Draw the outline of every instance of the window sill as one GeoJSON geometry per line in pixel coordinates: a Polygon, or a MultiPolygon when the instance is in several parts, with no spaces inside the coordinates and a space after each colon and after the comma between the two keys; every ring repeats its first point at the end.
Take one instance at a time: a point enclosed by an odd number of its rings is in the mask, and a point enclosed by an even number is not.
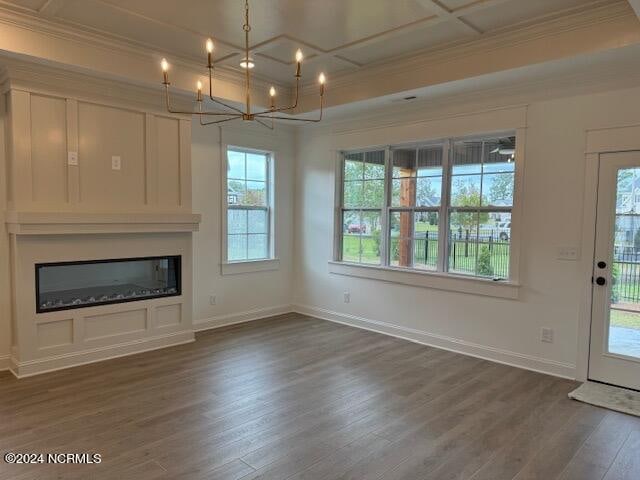
{"type": "Polygon", "coordinates": [[[469,277],[459,275],[434,272],[425,272],[384,266],[355,264],[346,262],[329,261],[329,272],[335,274],[370,279],[419,287],[510,299],[518,299],[520,284],[509,281],[495,281],[488,279],[469,277]]]}
{"type": "Polygon", "coordinates": [[[223,263],[221,270],[222,275],[230,275],[252,273],[267,271],[274,271],[280,268],[280,260],[276,258],[274,259],[252,260],[247,261],[229,262],[223,263]]]}

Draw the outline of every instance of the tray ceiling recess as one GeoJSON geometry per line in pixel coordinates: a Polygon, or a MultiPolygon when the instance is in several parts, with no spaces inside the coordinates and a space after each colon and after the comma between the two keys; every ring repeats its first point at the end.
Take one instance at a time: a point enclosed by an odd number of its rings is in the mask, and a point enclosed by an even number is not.
{"type": "MultiPolygon", "coordinates": [[[[577,9],[587,9],[593,1],[585,0],[283,0],[260,0],[251,3],[252,24],[250,52],[256,63],[255,75],[285,85],[293,85],[296,79],[289,73],[295,66],[295,51],[301,47],[305,54],[305,70],[311,84],[324,71],[330,79],[338,72],[348,72],[442,45],[473,40],[489,33],[513,28],[546,17],[568,14],[577,9]]],[[[0,5],[16,9],[87,30],[99,32],[162,52],[167,56],[202,63],[203,42],[210,36],[216,44],[216,63],[240,70],[239,63],[244,55],[244,33],[241,28],[244,13],[238,0],[82,0],[1,0],[0,5]]]]}
{"type": "MultiPolygon", "coordinates": [[[[333,116],[352,105],[391,100],[414,95],[431,98],[445,86],[528,67],[562,62],[572,69],[573,59],[640,45],[640,0],[250,0],[251,28],[249,55],[255,66],[251,71],[252,97],[256,105],[268,110],[270,85],[277,89],[277,103],[292,104],[296,88],[296,51],[300,49],[305,53],[299,105],[292,113],[297,118],[316,118],[318,111],[318,76],[323,71],[331,84],[324,103],[326,114],[333,116]]],[[[245,72],[239,65],[245,56],[243,0],[9,0],[0,0],[0,50],[25,59],[39,58],[88,72],[126,80],[138,85],[156,84],[161,78],[158,66],[162,56],[170,60],[172,89],[179,91],[183,100],[194,98],[197,80],[206,85],[206,54],[203,49],[208,37],[215,43],[214,96],[239,108],[246,104],[244,86],[245,72]]]]}

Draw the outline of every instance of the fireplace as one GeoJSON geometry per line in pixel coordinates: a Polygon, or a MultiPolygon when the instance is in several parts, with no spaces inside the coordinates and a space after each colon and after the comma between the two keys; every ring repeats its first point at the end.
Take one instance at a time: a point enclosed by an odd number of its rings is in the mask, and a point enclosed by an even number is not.
{"type": "Polygon", "coordinates": [[[0,203],[9,237],[0,246],[6,257],[0,267],[0,369],[7,354],[9,366],[14,375],[21,377],[191,342],[195,339],[192,319],[193,233],[197,231],[201,216],[192,212],[191,119],[189,115],[158,113],[155,95],[132,94],[131,85],[20,62],[3,71],[3,111],[6,151],[0,163],[8,173],[0,203]],[[111,169],[110,156],[122,158],[122,169],[111,169]],[[76,85],[82,85],[82,96],[71,95],[76,85]],[[38,79],[48,78],[44,89],[38,79]]]}
{"type": "Polygon", "coordinates": [[[36,313],[42,313],[101,305],[129,302],[181,295],[181,255],[171,256],[133,258],[45,263],[35,264],[36,313]]]}

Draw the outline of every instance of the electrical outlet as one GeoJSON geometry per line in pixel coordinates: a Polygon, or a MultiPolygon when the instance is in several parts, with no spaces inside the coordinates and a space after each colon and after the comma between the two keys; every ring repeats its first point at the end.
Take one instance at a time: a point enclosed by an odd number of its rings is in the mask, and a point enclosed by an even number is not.
{"type": "Polygon", "coordinates": [[[211,305],[216,305],[217,301],[217,299],[215,295],[211,295],[209,299],[210,306],[211,305]]]}
{"type": "Polygon", "coordinates": [[[77,166],[78,164],[78,152],[72,151],[68,151],[68,165],[73,166],[77,166]]]}
{"type": "Polygon", "coordinates": [[[112,168],[112,170],[121,170],[121,157],[119,156],[112,156],[111,162],[112,168]]]}
{"type": "Polygon", "coordinates": [[[553,329],[546,327],[542,327],[541,330],[541,335],[540,339],[542,342],[549,343],[553,343],[553,338],[554,334],[553,329]]]}
{"type": "Polygon", "coordinates": [[[350,303],[350,292],[346,291],[345,291],[343,295],[344,297],[344,303],[350,303]]]}

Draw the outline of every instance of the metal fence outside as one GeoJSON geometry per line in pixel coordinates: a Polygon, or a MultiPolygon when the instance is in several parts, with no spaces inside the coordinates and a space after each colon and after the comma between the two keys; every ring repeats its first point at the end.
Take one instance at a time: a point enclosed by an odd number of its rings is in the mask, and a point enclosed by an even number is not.
{"type": "Polygon", "coordinates": [[[611,294],[613,303],[633,303],[640,302],[640,249],[636,248],[632,245],[614,245],[614,259],[612,273],[612,290],[611,294]]]}
{"type": "MultiPolygon", "coordinates": [[[[478,234],[467,230],[449,231],[449,270],[457,273],[470,274],[494,278],[508,278],[509,270],[509,255],[510,235],[505,230],[500,231],[496,229],[481,229],[478,234]]],[[[413,241],[413,266],[436,269],[438,255],[438,232],[434,231],[416,232],[413,241]]],[[[399,238],[391,238],[392,258],[397,258],[399,238]]]]}

